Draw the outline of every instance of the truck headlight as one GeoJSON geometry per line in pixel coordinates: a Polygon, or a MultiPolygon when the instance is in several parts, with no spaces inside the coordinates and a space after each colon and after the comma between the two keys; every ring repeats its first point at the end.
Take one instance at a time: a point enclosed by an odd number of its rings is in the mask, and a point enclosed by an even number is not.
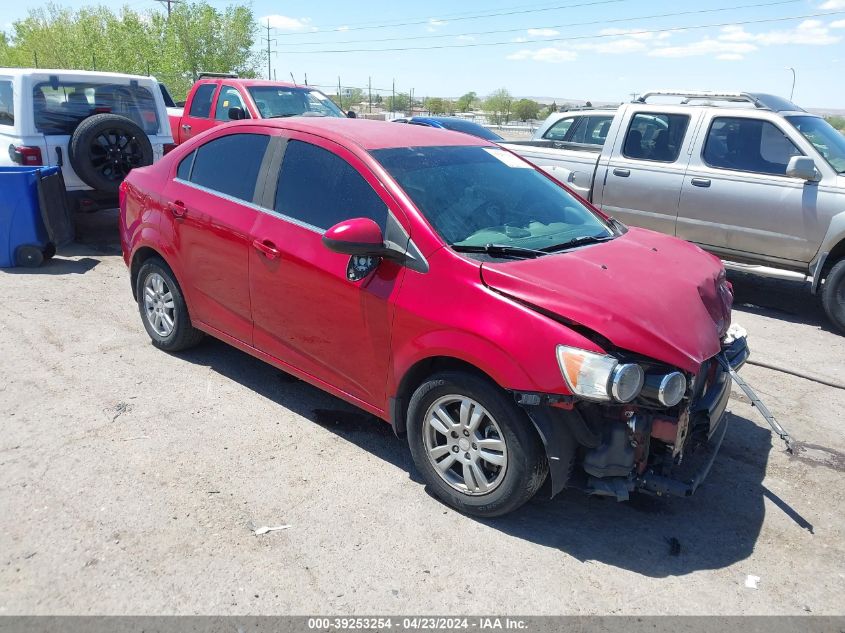
{"type": "Polygon", "coordinates": [[[613,357],[559,344],[556,349],[557,358],[563,377],[572,393],[588,399],[603,401],[614,399],[620,402],[628,402],[634,399],[642,389],[644,377],[642,368],[636,364],[621,364],[613,357]]]}

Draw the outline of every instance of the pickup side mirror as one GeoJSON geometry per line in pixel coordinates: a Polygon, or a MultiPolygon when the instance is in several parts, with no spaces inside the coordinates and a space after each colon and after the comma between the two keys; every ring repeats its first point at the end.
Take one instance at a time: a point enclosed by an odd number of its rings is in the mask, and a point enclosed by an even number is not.
{"type": "Polygon", "coordinates": [[[804,156],[794,156],[789,159],[786,171],[787,176],[807,181],[816,181],[820,178],[815,167],[815,163],[812,158],[804,156]]]}
{"type": "Polygon", "coordinates": [[[355,111],[351,110],[348,110],[346,114],[347,118],[353,118],[351,119],[357,118],[357,114],[355,111]]]}
{"type": "Polygon", "coordinates": [[[246,114],[243,108],[239,107],[230,107],[228,111],[228,118],[233,121],[242,120],[246,118],[246,114]]]}
{"type": "Polygon", "coordinates": [[[338,253],[356,256],[366,256],[381,257],[393,259],[402,259],[405,254],[401,248],[391,242],[385,242],[381,229],[371,218],[354,218],[339,223],[328,229],[322,238],[323,244],[330,250],[338,253]]]}

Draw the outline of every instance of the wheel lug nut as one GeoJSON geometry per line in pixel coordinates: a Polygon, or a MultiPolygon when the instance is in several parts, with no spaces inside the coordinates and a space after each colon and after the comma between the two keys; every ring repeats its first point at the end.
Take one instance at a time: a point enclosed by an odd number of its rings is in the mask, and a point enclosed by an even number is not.
{"type": "Polygon", "coordinates": [[[469,431],[465,429],[463,432],[464,436],[468,437],[470,435],[469,431]]]}
{"type": "Polygon", "coordinates": [[[471,446],[473,450],[477,450],[477,445],[474,443],[473,442],[471,446]]]}
{"type": "Polygon", "coordinates": [[[470,459],[470,455],[467,451],[467,453],[465,453],[465,457],[468,461],[470,459]]]}
{"type": "Polygon", "coordinates": [[[452,447],[452,451],[456,453],[460,450],[459,449],[457,445],[455,445],[452,447]]]}
{"type": "Polygon", "coordinates": [[[451,435],[453,438],[457,438],[458,436],[457,432],[453,431],[452,430],[451,435]]]}

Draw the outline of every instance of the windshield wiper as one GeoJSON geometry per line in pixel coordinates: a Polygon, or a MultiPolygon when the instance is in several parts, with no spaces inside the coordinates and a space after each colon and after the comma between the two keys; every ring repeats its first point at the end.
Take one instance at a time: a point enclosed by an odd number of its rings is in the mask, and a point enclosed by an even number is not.
{"type": "Polygon", "coordinates": [[[289,113],[285,114],[281,114],[273,115],[269,117],[263,117],[266,118],[284,118],[296,116],[299,116],[303,113],[289,113]]]}
{"type": "Polygon", "coordinates": [[[580,236],[559,244],[542,248],[541,250],[545,252],[553,252],[587,244],[590,244],[602,242],[610,240],[615,237],[611,235],[587,235],[585,236],[580,236]]]}
{"type": "Polygon", "coordinates": [[[500,244],[494,244],[490,243],[485,245],[452,245],[454,251],[472,253],[482,253],[494,256],[515,257],[534,258],[547,255],[544,251],[515,246],[500,244]]]}

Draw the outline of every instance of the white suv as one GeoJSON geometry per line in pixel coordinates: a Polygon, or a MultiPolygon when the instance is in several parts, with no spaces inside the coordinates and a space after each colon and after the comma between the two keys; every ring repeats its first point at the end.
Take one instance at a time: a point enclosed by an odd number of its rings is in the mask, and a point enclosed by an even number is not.
{"type": "Polygon", "coordinates": [[[151,164],[162,156],[172,141],[166,107],[159,84],[154,78],[114,73],[41,69],[0,68],[0,165],[61,166],[69,198],[73,207],[89,210],[116,205],[118,188],[123,179],[132,168],[151,164]]]}

